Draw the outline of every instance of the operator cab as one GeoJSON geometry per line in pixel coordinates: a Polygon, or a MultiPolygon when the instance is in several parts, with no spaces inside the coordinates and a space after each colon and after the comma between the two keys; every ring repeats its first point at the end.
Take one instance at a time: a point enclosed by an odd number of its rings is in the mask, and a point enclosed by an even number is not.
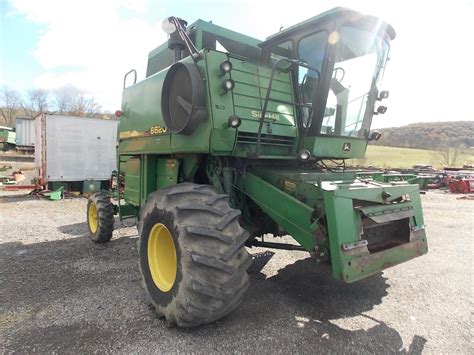
{"type": "Polygon", "coordinates": [[[390,40],[394,39],[395,33],[391,26],[375,17],[363,15],[350,9],[336,8],[283,31],[270,37],[260,44],[263,60],[272,63],[282,58],[295,59],[307,65],[294,65],[293,80],[297,85],[296,91],[299,97],[299,117],[305,135],[310,136],[370,139],[369,132],[373,114],[384,113],[386,108],[380,108],[374,113],[374,106],[376,102],[388,97],[388,91],[379,96],[379,88],[388,57],[390,40]]]}

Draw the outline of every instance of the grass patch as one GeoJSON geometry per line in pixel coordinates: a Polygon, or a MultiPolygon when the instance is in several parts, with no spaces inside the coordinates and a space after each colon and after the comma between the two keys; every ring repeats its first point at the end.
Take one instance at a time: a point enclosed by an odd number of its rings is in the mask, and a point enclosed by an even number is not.
{"type": "MultiPolygon", "coordinates": [[[[406,148],[402,148],[379,146],[369,145],[366,154],[366,158],[362,159],[354,159],[348,160],[347,164],[356,165],[367,166],[371,165],[380,168],[410,168],[416,164],[430,164],[439,169],[444,167],[440,161],[442,160],[439,152],[432,150],[427,150],[406,148]]],[[[461,155],[457,161],[457,167],[461,167],[465,164],[474,164],[474,152],[471,148],[472,152],[468,152],[461,155]]]]}

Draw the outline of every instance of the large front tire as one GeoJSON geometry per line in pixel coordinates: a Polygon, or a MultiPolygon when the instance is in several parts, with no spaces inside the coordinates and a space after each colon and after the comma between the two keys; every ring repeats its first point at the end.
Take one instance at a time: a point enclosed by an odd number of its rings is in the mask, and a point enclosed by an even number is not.
{"type": "Polygon", "coordinates": [[[217,194],[211,186],[182,183],[150,194],[140,213],[139,231],[140,237],[139,243],[140,265],[145,288],[158,316],[166,318],[168,324],[184,327],[191,327],[210,323],[225,316],[237,307],[241,302],[250,282],[246,271],[253,261],[243,245],[250,235],[237,223],[241,212],[229,206],[227,195],[217,194]]]}

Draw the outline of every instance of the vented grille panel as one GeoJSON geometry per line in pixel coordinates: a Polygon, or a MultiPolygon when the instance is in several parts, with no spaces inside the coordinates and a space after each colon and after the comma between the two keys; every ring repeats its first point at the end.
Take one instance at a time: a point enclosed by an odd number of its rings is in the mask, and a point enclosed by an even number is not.
{"type": "MultiPolygon", "coordinates": [[[[283,146],[284,147],[292,147],[294,143],[295,138],[293,137],[262,134],[261,137],[261,145],[283,146]]],[[[252,143],[257,144],[258,134],[254,133],[244,132],[238,132],[237,143],[243,143],[250,144],[252,143]]]]}

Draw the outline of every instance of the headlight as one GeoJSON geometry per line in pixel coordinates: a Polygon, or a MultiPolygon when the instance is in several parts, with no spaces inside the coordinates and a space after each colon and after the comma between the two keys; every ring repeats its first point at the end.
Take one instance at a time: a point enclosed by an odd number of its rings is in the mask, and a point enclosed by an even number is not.
{"type": "Polygon", "coordinates": [[[299,152],[298,157],[301,161],[305,161],[310,159],[311,155],[311,154],[308,149],[304,149],[299,152]]]}

